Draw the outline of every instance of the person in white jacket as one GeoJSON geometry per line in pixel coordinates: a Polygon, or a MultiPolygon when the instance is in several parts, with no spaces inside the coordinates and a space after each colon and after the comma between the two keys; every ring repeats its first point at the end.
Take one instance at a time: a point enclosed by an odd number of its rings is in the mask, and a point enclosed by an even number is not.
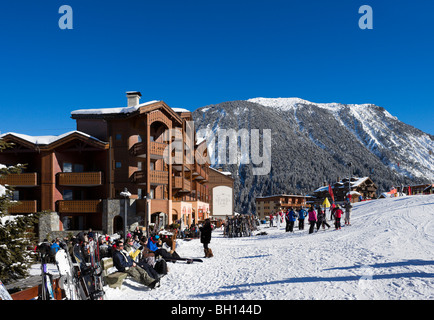
{"type": "Polygon", "coordinates": [[[277,229],[280,229],[281,219],[281,212],[278,212],[276,215],[276,219],[275,217],[277,225],[277,229]]]}
{"type": "Polygon", "coordinates": [[[351,225],[350,222],[350,217],[353,205],[352,207],[352,204],[348,201],[347,201],[344,206],[345,210],[345,217],[344,222],[345,220],[345,225],[351,225]]]}

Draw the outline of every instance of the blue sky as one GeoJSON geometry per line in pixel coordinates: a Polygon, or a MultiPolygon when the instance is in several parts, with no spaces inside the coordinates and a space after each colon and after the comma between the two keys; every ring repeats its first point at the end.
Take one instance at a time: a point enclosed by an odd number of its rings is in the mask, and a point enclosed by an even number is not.
{"type": "Polygon", "coordinates": [[[60,134],[75,129],[75,123],[70,117],[70,111],[83,108],[119,107],[126,104],[125,91],[135,90],[142,91],[142,101],[162,100],[172,107],[182,107],[193,111],[199,107],[231,100],[242,100],[257,97],[298,97],[315,102],[372,103],[383,107],[401,120],[434,135],[434,0],[383,0],[379,1],[355,0],[326,1],[254,0],[161,0],[93,1],[73,0],[24,0],[20,1],[1,1],[0,9],[0,131],[40,135],[60,134]],[[73,30],[62,30],[58,27],[59,7],[66,4],[73,8],[73,30]],[[360,30],[358,23],[361,16],[358,12],[361,5],[370,5],[373,10],[374,30],[360,30]]]}

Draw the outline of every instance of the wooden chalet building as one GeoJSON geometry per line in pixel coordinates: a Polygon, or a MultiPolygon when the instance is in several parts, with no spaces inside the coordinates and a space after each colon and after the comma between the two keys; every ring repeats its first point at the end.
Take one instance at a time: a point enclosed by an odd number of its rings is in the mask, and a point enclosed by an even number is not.
{"type": "Polygon", "coordinates": [[[278,195],[274,195],[255,198],[256,210],[256,215],[262,220],[269,216],[270,214],[274,214],[280,211],[285,211],[289,208],[299,209],[299,208],[307,206],[306,201],[311,197],[300,195],[289,195],[282,194],[278,195]]]}
{"type": "Polygon", "coordinates": [[[431,184],[422,184],[406,186],[400,186],[396,187],[398,193],[404,193],[408,195],[414,195],[429,194],[433,194],[434,192],[434,184],[429,183],[431,184]]]}
{"type": "MultiPolygon", "coordinates": [[[[377,198],[376,193],[378,188],[372,180],[368,177],[364,177],[360,178],[356,177],[351,177],[350,184],[349,188],[349,179],[347,178],[338,181],[331,185],[333,191],[335,202],[343,202],[346,198],[350,190],[351,192],[351,202],[357,202],[360,200],[360,196],[364,200],[377,198]]],[[[327,197],[331,200],[328,184],[315,190],[312,195],[314,200],[316,204],[321,204],[323,200],[327,197]]]]}
{"type": "Polygon", "coordinates": [[[209,163],[206,149],[202,145],[199,154],[195,139],[191,113],[184,109],[172,109],[162,101],[139,102],[141,92],[127,92],[127,107],[116,108],[76,110],[71,113],[71,117],[76,120],[77,130],[58,136],[37,137],[14,133],[1,134],[0,138],[15,145],[0,153],[0,163],[6,165],[27,164],[25,171],[20,174],[12,174],[0,178],[0,184],[7,184],[14,187],[14,199],[20,203],[10,209],[8,213],[21,214],[43,211],[56,212],[58,219],[58,231],[94,229],[109,233],[123,230],[126,206],[128,215],[127,226],[135,223],[162,226],[181,220],[188,225],[195,221],[208,218],[210,211],[210,194],[206,184],[209,178],[209,163]],[[131,194],[127,199],[122,196],[125,189],[131,194]],[[188,148],[195,150],[188,154],[188,148]]]}

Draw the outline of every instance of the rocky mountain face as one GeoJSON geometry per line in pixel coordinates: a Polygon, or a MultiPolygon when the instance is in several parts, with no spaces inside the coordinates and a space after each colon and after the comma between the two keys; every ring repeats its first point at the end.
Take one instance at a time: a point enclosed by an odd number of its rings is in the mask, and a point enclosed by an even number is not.
{"type": "Polygon", "coordinates": [[[297,98],[257,98],[246,101],[232,101],[204,107],[194,111],[195,129],[199,138],[206,138],[212,166],[231,172],[235,179],[236,211],[243,213],[255,212],[255,197],[276,194],[308,194],[322,185],[350,175],[355,176],[370,176],[379,188],[379,192],[387,191],[393,186],[428,182],[434,180],[434,137],[402,122],[381,107],[369,104],[357,105],[348,105],[336,103],[322,104],[311,102],[297,98]],[[262,163],[257,161],[262,158],[262,163]]]}

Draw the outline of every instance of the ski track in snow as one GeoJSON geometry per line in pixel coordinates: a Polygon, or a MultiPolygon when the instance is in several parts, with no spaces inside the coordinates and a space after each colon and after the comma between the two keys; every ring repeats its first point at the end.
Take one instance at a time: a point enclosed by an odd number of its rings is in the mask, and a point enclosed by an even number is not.
{"type": "MultiPolygon", "coordinates": [[[[242,238],[224,238],[220,230],[215,230],[210,245],[214,253],[214,258],[204,259],[204,263],[168,263],[169,273],[161,281],[161,287],[151,290],[130,279],[125,280],[121,289],[105,288],[107,299],[150,300],[160,299],[165,300],[229,300],[344,299],[434,299],[434,195],[377,200],[355,204],[353,209],[350,226],[344,226],[337,232],[330,220],[331,228],[308,235],[308,224],[306,218],[304,231],[300,231],[295,227],[295,233],[285,233],[283,223],[279,229],[262,225],[254,234],[265,231],[267,235],[242,238]]],[[[177,252],[183,257],[203,257],[203,246],[197,238],[191,241],[178,240],[177,252]]]]}

